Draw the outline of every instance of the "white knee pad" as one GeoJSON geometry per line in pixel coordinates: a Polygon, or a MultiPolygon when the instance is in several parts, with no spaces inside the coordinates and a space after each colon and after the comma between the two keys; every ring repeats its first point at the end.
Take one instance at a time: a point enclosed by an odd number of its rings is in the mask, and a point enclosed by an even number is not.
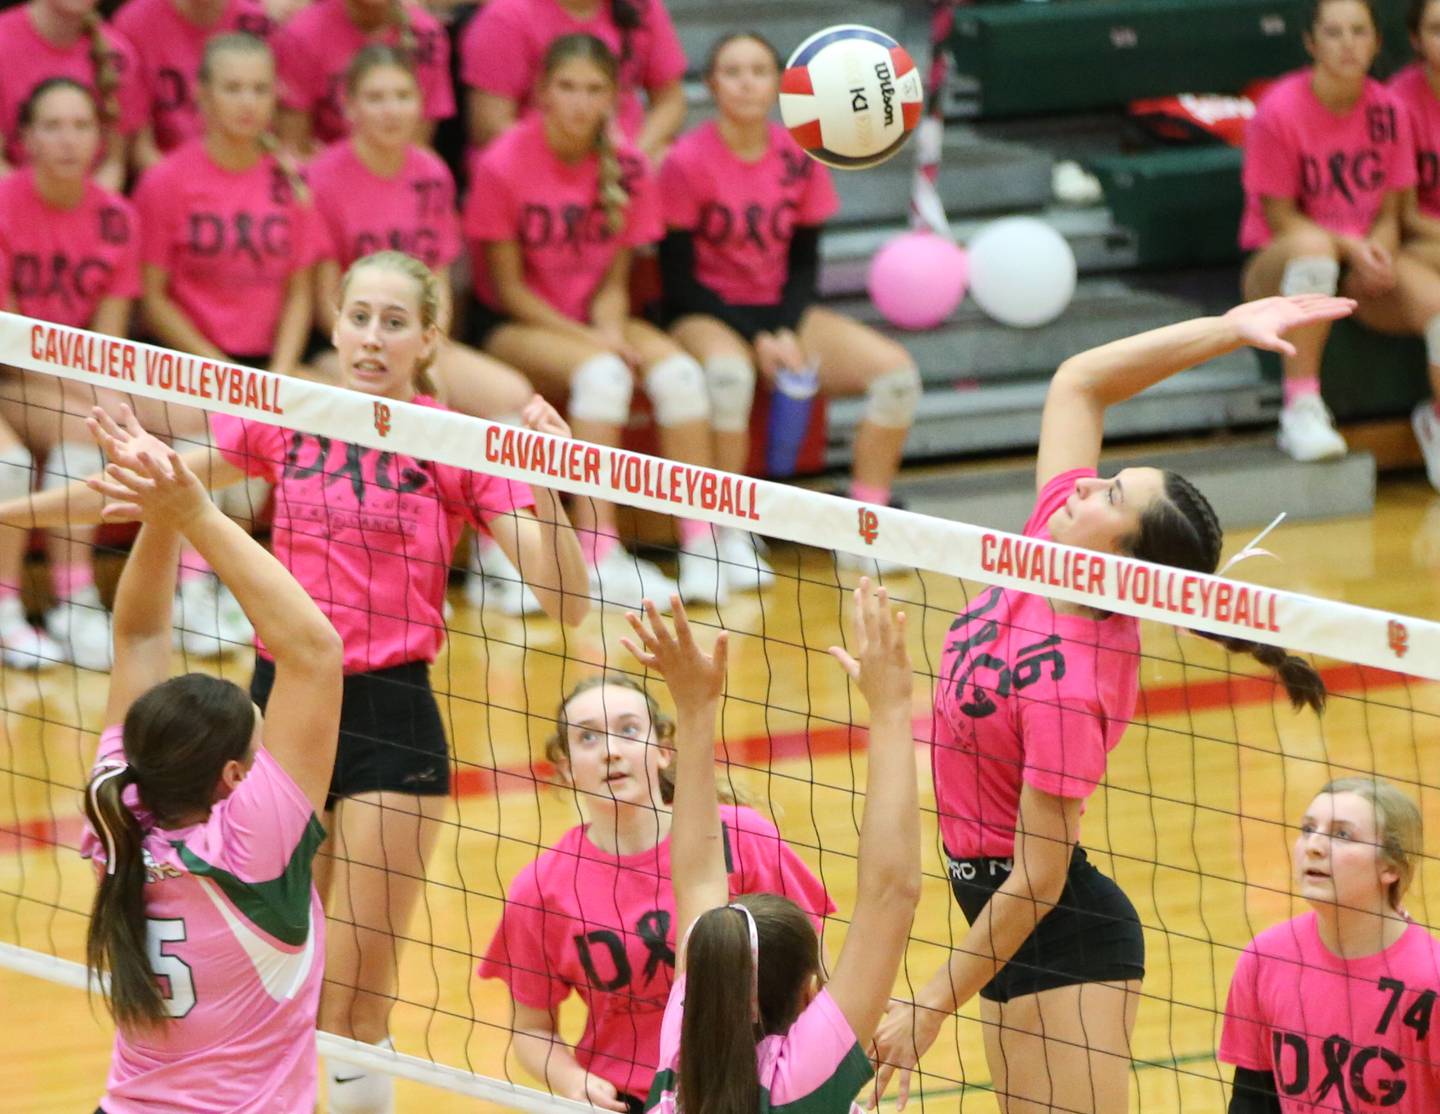
{"type": "Polygon", "coordinates": [[[1432,365],[1440,365],[1440,314],[1437,314],[1426,323],[1424,330],[1424,338],[1426,346],[1428,362],[1432,365]]]}
{"type": "MultiPolygon", "coordinates": [[[[356,1066],[338,1062],[327,1064],[329,1107],[330,1114],[394,1114],[394,1078],[386,1073],[368,1072],[356,1066]]],[[[378,1049],[393,1050],[393,1040],[387,1038],[375,1044],[378,1049]]]]}
{"type": "Polygon", "coordinates": [[[740,433],[748,429],[756,381],[756,372],[750,361],[742,356],[718,356],[706,362],[704,372],[708,389],[712,429],[721,433],[740,433]]]}
{"type": "Polygon", "coordinates": [[[41,482],[42,490],[48,490],[66,487],[71,483],[102,472],[105,466],[103,455],[98,445],[93,442],[64,442],[54,446],[47,454],[41,482]]]}
{"type": "Polygon", "coordinates": [[[666,357],[651,367],[645,375],[645,388],[654,408],[657,423],[664,428],[709,418],[710,402],[705,373],[692,357],[683,353],[666,357]]]}
{"type": "Polygon", "coordinates": [[[628,365],[615,354],[606,353],[589,358],[579,367],[571,380],[567,414],[571,419],[616,425],[622,424],[628,419],[633,389],[633,379],[628,365]]]}
{"type": "Polygon", "coordinates": [[[22,445],[17,445],[0,453],[0,501],[24,497],[30,493],[32,488],[34,462],[31,453],[22,445]]]}
{"type": "Polygon", "coordinates": [[[272,486],[267,480],[259,477],[250,477],[243,481],[221,489],[213,493],[213,498],[217,507],[228,516],[239,519],[253,519],[264,506],[269,497],[272,486]]]}
{"type": "Polygon", "coordinates": [[[1281,294],[1288,296],[1304,294],[1319,294],[1334,295],[1338,289],[1340,266],[1337,260],[1324,256],[1307,256],[1292,258],[1285,266],[1280,287],[1281,294]]]}
{"type": "Polygon", "coordinates": [[[910,366],[888,372],[871,381],[867,389],[866,420],[878,426],[895,429],[907,429],[912,423],[923,388],[918,368],[910,366]]]}

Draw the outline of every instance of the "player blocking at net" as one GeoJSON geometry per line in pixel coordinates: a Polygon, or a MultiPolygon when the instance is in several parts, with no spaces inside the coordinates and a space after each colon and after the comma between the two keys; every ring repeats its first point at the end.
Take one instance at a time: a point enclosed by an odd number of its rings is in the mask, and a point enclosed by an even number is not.
{"type": "Polygon", "coordinates": [[[317,1079],[313,1034],[322,981],[326,926],[311,868],[325,833],[319,821],[334,764],[341,700],[343,647],[331,623],[287,570],[212,503],[193,472],[171,450],[155,456],[145,450],[91,482],[113,502],[105,518],[144,523],[118,585],[114,615],[114,659],[102,736],[86,794],[82,851],[93,860],[99,880],[86,941],[89,970],[109,973],[107,1004],[118,1026],[102,1110],[106,1114],[194,1111],[300,1112],[314,1109],[317,1079]],[[242,605],[274,660],[276,705],[264,718],[241,687],[201,673],[171,677],[173,595],[182,538],[203,555],[242,605]]]}
{"type": "MultiPolygon", "coordinates": [[[[185,460],[211,490],[257,475],[276,485],[273,550],[335,625],[345,644],[345,679],[338,757],[324,812],[331,837],[318,861],[317,882],[338,927],[329,937],[320,1025],[329,1032],[386,1047],[400,956],[450,790],[449,747],[428,671],[445,638],[444,603],[451,555],[463,524],[490,530],[552,617],[574,625],[589,612],[588,578],[578,542],[555,493],[466,470],[242,419],[212,414],[211,429],[218,460],[208,448],[187,453],[185,460]]],[[[344,386],[381,398],[436,408],[425,374],[439,342],[439,280],[422,262],[401,253],[382,252],[357,261],[344,277],[334,339],[344,386]]],[[[99,518],[101,499],[75,484],[0,506],[0,525],[41,526],[99,518]]],[[[345,1069],[330,1082],[330,1109],[355,1114],[391,1110],[392,1079],[345,1069]]],[[[165,448],[126,412],[119,423],[98,411],[109,459],[130,464],[142,450],[158,456],[165,448]]],[[[263,710],[274,692],[276,665],[263,641],[258,647],[250,694],[263,710]]],[[[568,426],[537,396],[522,415],[529,428],[568,437],[568,426]]]]}
{"type": "MultiPolygon", "coordinates": [[[[1143,932],[1135,908],[1117,884],[1090,864],[1079,840],[1084,803],[1105,775],[1107,758],[1134,717],[1139,687],[1140,636],[1138,620],[997,586],[979,593],[948,630],[934,696],[932,763],[939,823],[952,890],[971,928],[913,1000],[894,1003],[876,1036],[877,1080],[872,1107],[899,1071],[899,1107],[909,1098],[911,1072],[946,1020],[978,993],[987,1058],[1004,1114],[1048,1110],[1058,1104],[1077,1113],[1125,1111],[1129,1100],[1130,1048],[1145,967],[1143,932]]],[[[1189,367],[1247,345],[1283,353],[1294,352],[1285,333],[1349,315],[1356,304],[1349,299],[1307,294],[1248,302],[1219,317],[1191,320],[1111,343],[1068,359],[1054,374],[1044,407],[1036,470],[1037,501],[1024,535],[1208,574],[1218,567],[1223,538],[1215,513],[1199,490],[1177,473],[1132,466],[1105,480],[1098,476],[1106,409],[1189,367]]],[[[1294,707],[1323,707],[1324,684],[1310,665],[1276,647],[1217,637],[1230,652],[1251,654],[1276,673],[1294,707]]]]}
{"type": "Polygon", "coordinates": [[[911,715],[913,681],[903,613],[893,614],[885,592],[863,577],[854,594],[853,656],[839,647],[830,648],[864,696],[871,713],[865,804],[859,844],[856,906],[833,974],[827,980],[815,931],[796,903],[770,893],[730,897],[716,783],[717,718],[726,675],[727,635],[722,630],[710,655],[699,650],[678,597],[673,599],[674,631],[647,600],[644,619],[627,615],[638,641],[622,640],[639,662],[663,675],[676,704],[676,790],[671,855],[679,941],[676,978],[662,1021],[659,1064],[646,1109],[666,1114],[682,1111],[736,1114],[783,1108],[825,1114],[846,1114],[872,1073],[866,1052],[893,988],[920,894],[919,815],[911,715]]]}

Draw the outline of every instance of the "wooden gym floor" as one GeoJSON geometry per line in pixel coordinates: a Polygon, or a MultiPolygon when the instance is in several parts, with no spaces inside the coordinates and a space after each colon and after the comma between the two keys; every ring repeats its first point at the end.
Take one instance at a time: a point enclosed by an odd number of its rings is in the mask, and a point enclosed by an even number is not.
{"type": "MultiPolygon", "coordinates": [[[[1084,817],[1083,840],[1101,867],[1121,881],[1147,925],[1149,969],[1135,1044],[1134,1110],[1220,1112],[1225,1102],[1213,1053],[1228,980],[1239,948],[1257,931],[1293,913],[1288,891],[1288,828],[1320,783],[1344,771],[1375,771],[1419,789],[1435,847],[1440,834],[1440,687],[1321,662],[1336,692],[1324,721],[1291,713],[1266,684],[1235,683],[1228,672],[1254,674],[1250,661],[1228,661],[1207,642],[1147,624],[1141,710],[1084,817]]],[[[459,787],[432,860],[425,900],[412,930],[393,1027],[400,1050],[533,1084],[506,1055],[507,1003],[502,987],[473,978],[474,958],[488,942],[508,878],[578,819],[575,800],[565,789],[537,784],[528,774],[561,691],[605,661],[625,667],[619,614],[595,617],[565,639],[552,624],[481,617],[456,593],[455,637],[434,671],[437,690],[446,690],[459,787]]],[[[851,696],[822,650],[837,639],[843,598],[825,555],[784,549],[776,563],[806,580],[783,579],[763,600],[742,600],[725,609],[725,625],[743,633],[735,641],[725,727],[743,786],[772,805],[782,831],[826,881],[844,916],[853,904],[855,846],[866,754],[848,744],[851,696]]],[[[91,758],[104,697],[104,678],[60,669],[38,676],[0,673],[0,940],[78,959],[93,875],[71,849],[78,829],[77,787],[91,758]]],[[[1433,618],[1440,617],[1440,500],[1420,478],[1385,481],[1374,517],[1288,526],[1268,542],[1284,562],[1248,561],[1242,577],[1325,597],[1433,618]]],[[[0,1096],[16,1113],[90,1111],[103,1090],[110,1036],[103,1010],[79,993],[0,969],[0,1096]]],[[[926,1061],[925,1095],[942,1110],[995,1111],[973,1005],[946,1029],[926,1061]]],[[[914,984],[927,979],[965,927],[940,873],[932,816],[925,835],[926,887],[907,962],[914,984]]],[[[930,674],[962,587],[933,576],[896,581],[896,593],[910,600],[916,669],[930,674]]],[[[474,1100],[401,1083],[397,1109],[437,1114],[478,1109],[474,1100]]],[[[1430,924],[1428,897],[1440,879],[1428,860],[1410,912],[1430,924]]],[[[924,747],[917,749],[924,805],[934,807],[924,747]]],[[[224,664],[225,675],[245,684],[250,664],[242,655],[224,664]]],[[[928,711],[929,681],[917,684],[916,716],[928,711]]],[[[843,920],[829,930],[832,955],[844,937],[843,920]]],[[[1251,535],[1235,531],[1231,551],[1251,535]]],[[[566,1021],[578,1033],[578,1009],[566,1021]]]]}

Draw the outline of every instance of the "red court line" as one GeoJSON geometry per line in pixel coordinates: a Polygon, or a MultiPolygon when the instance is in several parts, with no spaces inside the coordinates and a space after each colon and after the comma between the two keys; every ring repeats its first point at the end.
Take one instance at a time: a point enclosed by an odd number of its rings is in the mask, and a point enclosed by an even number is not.
{"type": "MultiPolygon", "coordinates": [[[[1142,689],[1137,716],[1142,721],[1158,716],[1208,711],[1227,706],[1250,705],[1284,698],[1275,679],[1262,675],[1234,675],[1211,681],[1166,684],[1142,689]]],[[[825,757],[866,747],[865,729],[846,725],[830,725],[809,730],[755,735],[725,743],[730,761],[747,766],[762,766],[774,761],[825,757]]],[[[556,777],[553,765],[543,762],[492,769],[470,766],[458,771],[453,778],[453,793],[458,797],[478,797],[535,791],[556,777]]],[[[0,828],[0,855],[57,844],[77,849],[83,820],[77,815],[56,821],[41,817],[23,821],[18,828],[0,828]]],[[[1411,679],[1400,673],[1345,663],[1320,670],[1328,691],[1334,696],[1365,694],[1375,689],[1407,684],[1411,679]]],[[[931,736],[930,716],[918,716],[912,724],[916,741],[928,742],[931,736]]]]}

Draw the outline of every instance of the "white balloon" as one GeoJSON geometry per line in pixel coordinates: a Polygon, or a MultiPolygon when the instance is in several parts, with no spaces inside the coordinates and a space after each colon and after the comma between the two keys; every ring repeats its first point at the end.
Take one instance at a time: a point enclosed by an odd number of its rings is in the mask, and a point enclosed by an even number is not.
{"type": "Polygon", "coordinates": [[[985,225],[969,243],[970,289],[978,305],[988,315],[1005,324],[1017,327],[1035,327],[1052,322],[1064,312],[1075,291],[1077,268],[1073,252],[1064,237],[1051,226],[1034,217],[1008,217],[985,225]]]}

